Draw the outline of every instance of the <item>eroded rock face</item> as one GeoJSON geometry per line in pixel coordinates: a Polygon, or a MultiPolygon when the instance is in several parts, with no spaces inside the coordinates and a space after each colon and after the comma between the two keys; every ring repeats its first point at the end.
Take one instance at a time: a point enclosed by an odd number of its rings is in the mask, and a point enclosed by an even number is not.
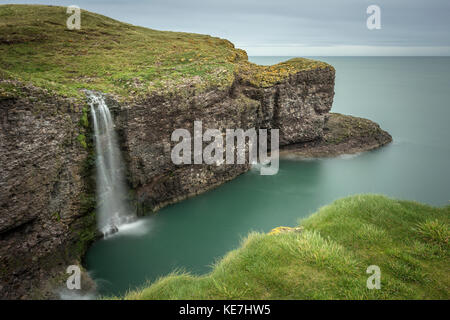
{"type": "Polygon", "coordinates": [[[168,203],[174,202],[210,189],[227,181],[248,170],[250,165],[173,165],[170,156],[174,143],[170,141],[172,132],[180,127],[189,130],[193,136],[194,121],[202,121],[203,129],[218,129],[222,131],[240,128],[246,130],[250,128],[263,129],[280,129],[280,145],[305,142],[320,139],[323,135],[323,131],[326,115],[331,107],[334,94],[334,68],[327,68],[304,71],[292,76],[285,81],[268,88],[259,88],[240,82],[239,77],[229,91],[212,91],[198,95],[194,93],[184,98],[175,98],[156,97],[125,106],[113,108],[117,116],[116,123],[123,139],[124,153],[128,161],[129,177],[132,187],[136,192],[138,202],[147,208],[154,210],[168,203]]]}
{"type": "Polygon", "coordinates": [[[302,71],[292,76],[286,81],[269,88],[260,88],[244,87],[243,91],[245,95],[259,102],[260,103],[258,120],[255,125],[262,128],[274,128],[280,130],[280,146],[320,139],[323,134],[323,128],[325,120],[325,116],[330,110],[332,105],[334,94],[335,71],[331,66],[329,68],[309,70],[302,71]]]}
{"type": "Polygon", "coordinates": [[[77,140],[80,130],[78,126],[82,107],[68,100],[52,97],[42,90],[29,86],[21,86],[22,98],[0,99],[0,275],[0,298],[11,298],[30,297],[40,278],[47,279],[52,269],[65,261],[72,263],[76,255],[68,249],[78,242],[79,235],[84,229],[83,221],[84,215],[83,207],[86,196],[86,182],[83,176],[83,166],[88,154],[77,140]]]}
{"type": "Polygon", "coordinates": [[[353,154],[378,148],[392,142],[392,136],[387,132],[381,129],[379,125],[367,119],[334,113],[329,113],[323,129],[324,133],[322,139],[306,142],[291,144],[280,151],[280,157],[291,159],[303,159],[314,158],[333,157],[345,154],[353,154]]]}

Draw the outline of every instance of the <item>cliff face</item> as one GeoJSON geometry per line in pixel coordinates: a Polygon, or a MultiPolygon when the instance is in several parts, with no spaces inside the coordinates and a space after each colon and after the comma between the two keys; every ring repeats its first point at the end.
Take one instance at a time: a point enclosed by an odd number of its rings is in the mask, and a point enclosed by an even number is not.
{"type": "Polygon", "coordinates": [[[82,106],[75,104],[73,100],[53,97],[45,91],[32,86],[23,86],[16,82],[0,80],[1,85],[13,85],[20,94],[13,97],[1,97],[0,102],[0,267],[0,298],[16,298],[32,294],[39,279],[48,279],[53,269],[71,264],[78,259],[84,248],[81,238],[87,235],[82,233],[92,229],[96,218],[88,216],[88,210],[92,209],[93,199],[89,191],[86,164],[88,153],[79,142],[80,132],[85,132],[80,123],[82,116],[82,106]]]}
{"type": "Polygon", "coordinates": [[[303,71],[292,75],[283,81],[269,87],[259,87],[243,80],[238,73],[235,81],[228,89],[220,91],[214,90],[181,98],[159,96],[115,108],[117,126],[123,138],[124,152],[128,160],[129,178],[139,203],[150,209],[156,209],[163,205],[200,193],[233,178],[249,169],[249,165],[174,165],[171,160],[171,150],[174,144],[170,139],[173,131],[178,128],[188,129],[193,134],[194,121],[202,121],[203,129],[219,129],[222,133],[227,129],[241,128],[245,130],[250,128],[263,129],[280,128],[280,145],[305,142],[320,139],[323,135],[324,122],[331,107],[334,93],[334,68],[327,68],[303,71]]]}

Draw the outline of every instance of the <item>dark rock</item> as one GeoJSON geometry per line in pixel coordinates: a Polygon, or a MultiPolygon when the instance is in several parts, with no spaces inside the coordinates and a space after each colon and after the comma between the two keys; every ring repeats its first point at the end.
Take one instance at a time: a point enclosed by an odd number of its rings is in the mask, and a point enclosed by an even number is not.
{"type": "Polygon", "coordinates": [[[304,143],[291,144],[280,151],[280,157],[295,158],[309,158],[332,157],[345,154],[353,154],[378,148],[391,142],[392,138],[390,134],[380,128],[380,126],[374,122],[367,119],[334,113],[330,113],[325,124],[323,137],[320,139],[304,143]]]}

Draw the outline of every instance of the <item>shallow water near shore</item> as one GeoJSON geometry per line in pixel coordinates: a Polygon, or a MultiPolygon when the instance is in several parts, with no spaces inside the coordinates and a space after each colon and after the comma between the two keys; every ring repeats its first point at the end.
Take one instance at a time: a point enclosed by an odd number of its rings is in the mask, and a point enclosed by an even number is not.
{"type": "MultiPolygon", "coordinates": [[[[315,57],[336,67],[336,93],[332,111],[367,118],[376,122],[393,136],[393,143],[380,149],[355,155],[346,155],[331,159],[291,160],[281,160],[279,174],[272,176],[261,176],[257,170],[253,170],[224,185],[201,195],[161,209],[158,214],[140,219],[117,234],[93,244],[86,256],[86,267],[98,284],[100,295],[119,295],[176,270],[182,270],[197,274],[209,272],[212,263],[231,250],[237,248],[241,239],[251,231],[266,232],[277,226],[295,226],[299,219],[307,217],[321,206],[326,205],[339,198],[358,193],[378,193],[401,199],[413,200],[439,206],[450,205],[450,128],[448,124],[450,117],[450,57],[315,57]]],[[[289,57],[250,57],[251,61],[260,64],[272,64],[289,59],[289,57]]]]}

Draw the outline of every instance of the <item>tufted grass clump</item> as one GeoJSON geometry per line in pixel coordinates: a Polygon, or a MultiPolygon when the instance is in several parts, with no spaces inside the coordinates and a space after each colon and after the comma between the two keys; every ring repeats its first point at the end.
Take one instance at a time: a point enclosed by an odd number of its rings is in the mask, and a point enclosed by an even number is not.
{"type": "Polygon", "coordinates": [[[425,241],[438,244],[440,246],[445,247],[449,246],[449,239],[450,235],[449,226],[443,222],[436,219],[434,220],[428,220],[424,222],[418,223],[416,229],[417,232],[425,241]]]}

